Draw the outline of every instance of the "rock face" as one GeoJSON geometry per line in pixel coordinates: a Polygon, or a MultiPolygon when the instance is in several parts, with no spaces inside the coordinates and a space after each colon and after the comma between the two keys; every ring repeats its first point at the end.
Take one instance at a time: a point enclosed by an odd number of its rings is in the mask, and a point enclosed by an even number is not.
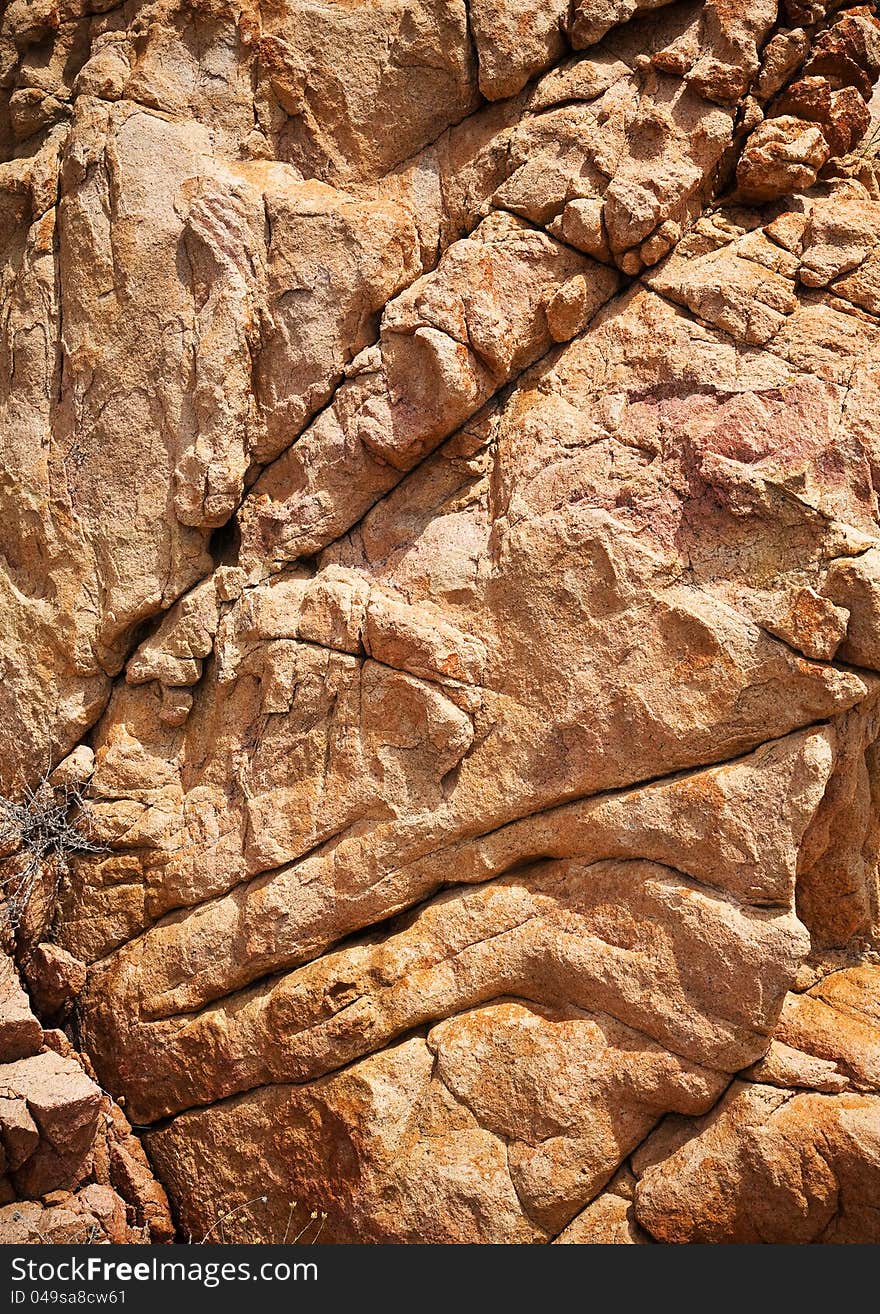
{"type": "Polygon", "coordinates": [[[0,959],[0,1169],[0,1243],[134,1244],[169,1241],[174,1233],[165,1192],[154,1178],[143,1150],[119,1107],[94,1083],[87,1060],[76,1053],[61,1030],[44,1030],[31,1011],[10,959],[4,954],[0,959]]]}
{"type": "MultiPolygon", "coordinates": [[[[188,1237],[281,1240],[296,1206],[325,1217],[323,1242],[781,1242],[880,1241],[880,179],[869,104],[880,67],[876,5],[522,0],[371,0],[356,4],[206,0],[12,0],[0,18],[2,547],[2,784],[9,797],[47,771],[88,793],[93,844],[61,882],[52,933],[28,952],[27,973],[42,1010],[62,1010],[107,1091],[124,1099],[188,1237]]],[[[64,1086],[65,1145],[89,1147],[101,1096],[69,1056],[39,1051],[38,1025],[21,1002],[9,1013],[11,1099],[64,1086]]],[[[13,1179],[56,1210],[50,1133],[13,1179]]],[[[77,1208],[109,1219],[116,1180],[95,1167],[77,1208]]],[[[144,1169],[116,1112],[118,1144],[144,1169]]],[[[20,1204],[16,1227],[46,1231],[20,1204]]]]}

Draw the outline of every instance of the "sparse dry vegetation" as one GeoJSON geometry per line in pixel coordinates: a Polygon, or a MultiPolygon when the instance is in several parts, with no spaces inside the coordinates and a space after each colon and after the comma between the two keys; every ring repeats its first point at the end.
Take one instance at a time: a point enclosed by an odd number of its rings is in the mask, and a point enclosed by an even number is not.
{"type": "Polygon", "coordinates": [[[91,837],[88,809],[80,786],[67,784],[56,786],[45,774],[34,790],[24,784],[18,800],[0,795],[0,914],[0,925],[14,936],[38,887],[42,886],[47,905],[51,909],[61,881],[68,872],[71,858],[78,854],[102,852],[104,846],[91,837]]]}
{"type": "Polygon", "coordinates": [[[324,1228],[328,1216],[325,1211],[313,1210],[297,1221],[297,1211],[300,1207],[296,1201],[289,1201],[289,1211],[283,1236],[268,1236],[265,1227],[260,1227],[253,1213],[269,1203],[269,1196],[264,1194],[220,1212],[198,1244],[217,1243],[303,1245],[316,1243],[324,1228]]]}

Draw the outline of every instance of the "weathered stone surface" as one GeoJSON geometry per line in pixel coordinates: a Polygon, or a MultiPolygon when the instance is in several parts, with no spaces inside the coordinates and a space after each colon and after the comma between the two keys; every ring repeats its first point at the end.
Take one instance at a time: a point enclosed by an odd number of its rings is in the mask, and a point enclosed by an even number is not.
{"type": "Polygon", "coordinates": [[[640,1227],[635,1218],[633,1203],[634,1178],[630,1168],[624,1168],[615,1177],[605,1190],[563,1230],[556,1239],[555,1244],[648,1244],[651,1239],[640,1227]]]}
{"type": "Polygon", "coordinates": [[[0,954],[0,1063],[12,1062],[36,1053],[42,1045],[42,1028],[30,1008],[27,997],[9,960],[0,954]]]}
{"type": "MultiPolygon", "coordinates": [[[[92,844],[60,882],[52,927],[22,949],[22,966],[46,1023],[71,1016],[102,1086],[124,1102],[192,1240],[249,1200],[224,1239],[281,1240],[295,1199],[329,1242],[797,1242],[880,1240],[880,1012],[878,1008],[880,790],[880,185],[870,107],[880,56],[876,6],[604,0],[602,4],[471,0],[94,5],[65,0],[51,6],[7,5],[0,20],[1,418],[1,788],[18,799],[23,782],[86,793],[92,844]]],[[[0,1002],[0,1137],[6,1186],[0,1228],[12,1241],[168,1239],[168,1203],[130,1126],[86,1072],[61,1032],[42,1032],[14,979],[0,1002]]]]}
{"type": "Polygon", "coordinates": [[[650,1140],[639,1153],[644,1166],[635,1194],[635,1218],[658,1240],[670,1242],[783,1243],[876,1241],[880,1233],[877,1222],[880,1181],[880,1112],[877,1095],[794,1093],[767,1086],[734,1083],[717,1110],[701,1121],[680,1147],[662,1130],[656,1147],[650,1140]],[[651,1164],[652,1153],[667,1151],[657,1164],[651,1164]]]}
{"type": "MultiPolygon", "coordinates": [[[[173,1234],[167,1199],[121,1111],[104,1095],[89,1073],[87,1060],[78,1055],[62,1031],[44,1031],[29,1009],[10,958],[1,957],[5,976],[20,994],[19,1012],[26,1012],[30,1023],[27,1048],[11,1061],[0,1062],[0,1172],[0,1244],[45,1243],[126,1243],[170,1240],[173,1234]]],[[[54,946],[44,946],[54,957],[65,955],[54,946]]],[[[26,1034],[19,1026],[18,1040],[26,1034]]]]}
{"type": "Polygon", "coordinates": [[[63,1012],[82,991],[86,984],[87,972],[85,965],[59,946],[51,943],[43,943],[30,953],[27,960],[27,979],[30,992],[42,1014],[48,1017],[63,1012]]]}

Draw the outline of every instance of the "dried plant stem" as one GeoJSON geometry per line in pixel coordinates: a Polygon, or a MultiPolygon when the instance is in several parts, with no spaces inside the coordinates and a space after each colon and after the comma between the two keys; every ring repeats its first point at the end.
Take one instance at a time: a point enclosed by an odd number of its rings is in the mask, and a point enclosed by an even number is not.
{"type": "Polygon", "coordinates": [[[35,789],[24,785],[19,801],[0,795],[0,896],[4,900],[0,914],[12,935],[16,933],[37,886],[46,879],[49,883],[49,903],[53,902],[61,881],[69,872],[71,859],[74,855],[103,852],[105,846],[95,842],[88,833],[88,810],[80,787],[73,785],[53,786],[45,774],[35,789]]]}

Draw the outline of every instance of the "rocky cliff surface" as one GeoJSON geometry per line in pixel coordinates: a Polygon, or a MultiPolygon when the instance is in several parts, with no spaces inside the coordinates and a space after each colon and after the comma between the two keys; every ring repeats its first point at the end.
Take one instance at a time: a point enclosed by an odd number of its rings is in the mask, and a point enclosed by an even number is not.
{"type": "Polygon", "coordinates": [[[0,954],[0,1243],[133,1244],[170,1241],[175,1233],[165,1193],[154,1178],[141,1145],[120,1108],[95,1085],[88,1060],[74,1051],[62,1029],[44,1030],[32,1012],[10,959],[0,954]]]}
{"type": "Polygon", "coordinates": [[[295,1207],[327,1216],[322,1241],[799,1242],[880,1240],[880,191],[870,103],[880,64],[877,6],[770,0],[539,0],[10,0],[0,19],[0,425],[2,789],[13,800],[56,765],[88,802],[93,847],[70,860],[25,969],[45,991],[55,953],[69,957],[66,1024],[111,1095],[123,1099],[187,1234],[279,1240],[295,1207]]]}

